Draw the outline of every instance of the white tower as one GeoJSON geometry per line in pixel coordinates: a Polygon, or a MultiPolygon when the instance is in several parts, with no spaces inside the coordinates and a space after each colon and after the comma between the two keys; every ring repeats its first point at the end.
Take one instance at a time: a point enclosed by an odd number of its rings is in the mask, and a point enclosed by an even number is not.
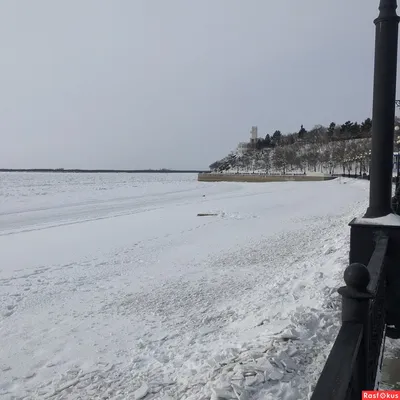
{"type": "Polygon", "coordinates": [[[253,126],[250,133],[251,134],[250,141],[252,143],[258,142],[257,141],[257,136],[258,132],[256,131],[258,131],[257,126],[253,126]]]}

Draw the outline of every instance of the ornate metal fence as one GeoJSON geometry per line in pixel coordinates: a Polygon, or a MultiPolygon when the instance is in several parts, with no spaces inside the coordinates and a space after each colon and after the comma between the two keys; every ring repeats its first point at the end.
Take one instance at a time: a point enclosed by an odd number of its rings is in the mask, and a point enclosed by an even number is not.
{"type": "Polygon", "coordinates": [[[388,246],[388,238],[384,233],[379,233],[376,238],[375,249],[367,267],[362,264],[352,264],[345,270],[344,277],[346,285],[337,290],[342,297],[342,325],[340,330],[312,396],[311,400],[360,400],[362,390],[372,390],[377,387],[378,372],[381,366],[382,356],[384,346],[386,325],[385,320],[386,301],[385,297],[386,289],[386,257],[388,246]]]}

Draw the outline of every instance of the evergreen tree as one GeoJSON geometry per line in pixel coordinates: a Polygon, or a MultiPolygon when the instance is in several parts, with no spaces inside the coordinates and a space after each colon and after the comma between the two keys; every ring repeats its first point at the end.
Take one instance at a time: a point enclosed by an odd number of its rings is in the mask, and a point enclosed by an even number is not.
{"type": "Polygon", "coordinates": [[[298,135],[299,139],[303,139],[306,133],[307,132],[303,126],[302,124],[301,127],[298,133],[298,135]]]}
{"type": "Polygon", "coordinates": [[[332,138],[334,135],[335,130],[336,126],[336,123],[335,122],[331,122],[327,130],[327,132],[328,138],[332,138]]]}
{"type": "Polygon", "coordinates": [[[276,130],[273,135],[272,138],[272,140],[275,145],[280,143],[282,136],[281,132],[278,130],[276,130]]]}
{"type": "Polygon", "coordinates": [[[268,147],[272,147],[272,143],[271,136],[268,134],[266,134],[264,141],[265,147],[270,148],[268,147]]]}
{"type": "Polygon", "coordinates": [[[372,122],[371,118],[367,118],[366,120],[361,123],[361,128],[360,126],[361,133],[363,133],[367,134],[371,132],[372,126],[372,122]]]}
{"type": "Polygon", "coordinates": [[[351,129],[350,134],[351,132],[351,136],[356,137],[358,137],[360,133],[361,129],[359,124],[356,122],[352,125],[351,129]]]}
{"type": "Polygon", "coordinates": [[[341,126],[340,130],[341,134],[348,136],[350,135],[353,129],[353,123],[351,121],[347,121],[341,126]]]}

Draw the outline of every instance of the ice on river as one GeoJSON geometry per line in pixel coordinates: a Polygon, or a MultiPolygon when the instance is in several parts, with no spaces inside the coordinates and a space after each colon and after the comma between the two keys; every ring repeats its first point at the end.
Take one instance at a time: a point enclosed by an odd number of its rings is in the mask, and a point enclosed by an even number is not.
{"type": "Polygon", "coordinates": [[[337,288],[348,259],[349,221],[366,210],[368,182],[341,178],[329,182],[235,183],[198,183],[195,175],[165,174],[12,174],[0,174],[0,398],[9,399],[281,399],[306,399],[322,368],[339,327],[337,288]],[[198,212],[217,215],[199,217],[198,212]]]}

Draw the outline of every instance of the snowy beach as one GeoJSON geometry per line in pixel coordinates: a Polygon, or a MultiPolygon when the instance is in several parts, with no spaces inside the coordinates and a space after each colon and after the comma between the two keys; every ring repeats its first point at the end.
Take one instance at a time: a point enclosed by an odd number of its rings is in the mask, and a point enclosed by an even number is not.
{"type": "Polygon", "coordinates": [[[307,398],[321,371],[339,328],[339,299],[335,289],[342,284],[342,275],[348,261],[349,222],[367,210],[368,181],[345,179],[323,182],[237,183],[229,182],[207,183],[197,182],[197,176],[188,174],[55,174],[3,173],[0,179],[0,399],[7,399],[213,399],[272,399],[295,400],[307,398]],[[217,214],[212,216],[196,216],[200,213],[217,214]]]}

